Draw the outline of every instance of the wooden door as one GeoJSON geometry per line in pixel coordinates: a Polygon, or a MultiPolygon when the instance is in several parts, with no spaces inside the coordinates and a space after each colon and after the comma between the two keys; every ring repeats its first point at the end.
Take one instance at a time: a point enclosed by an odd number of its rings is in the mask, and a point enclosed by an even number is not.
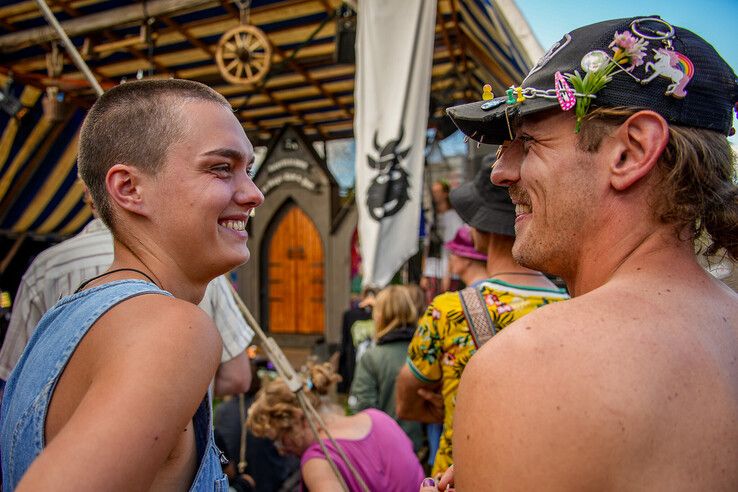
{"type": "Polygon", "coordinates": [[[312,220],[297,206],[292,206],[283,215],[273,234],[268,247],[268,287],[269,331],[276,333],[307,334],[324,334],[324,254],[319,234],[312,220]]]}

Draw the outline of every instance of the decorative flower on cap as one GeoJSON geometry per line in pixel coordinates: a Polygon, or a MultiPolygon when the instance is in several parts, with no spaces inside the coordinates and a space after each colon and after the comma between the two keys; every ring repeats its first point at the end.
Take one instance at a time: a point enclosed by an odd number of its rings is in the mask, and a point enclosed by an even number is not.
{"type": "Polygon", "coordinates": [[[646,54],[646,49],[648,42],[644,39],[638,39],[628,31],[621,33],[616,32],[613,40],[608,47],[614,50],[613,60],[620,65],[631,64],[625,71],[631,71],[636,67],[643,65],[646,54]]]}
{"type": "Polygon", "coordinates": [[[566,77],[575,89],[576,93],[581,95],[576,102],[576,113],[577,119],[575,131],[579,132],[583,118],[588,112],[593,95],[600,91],[604,86],[612,80],[612,74],[617,70],[624,70],[628,72],[643,64],[648,44],[647,39],[638,39],[627,31],[620,33],[616,31],[612,41],[609,46],[615,52],[611,58],[605,52],[597,50],[587,53],[583,58],[581,64],[586,73],[583,78],[576,69],[573,74],[567,72],[566,77]],[[630,66],[624,68],[625,64],[630,66]]]}

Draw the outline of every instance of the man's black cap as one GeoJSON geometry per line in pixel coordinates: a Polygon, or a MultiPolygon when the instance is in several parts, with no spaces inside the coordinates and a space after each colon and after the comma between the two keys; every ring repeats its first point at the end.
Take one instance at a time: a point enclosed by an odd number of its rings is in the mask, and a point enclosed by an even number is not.
{"type": "Polygon", "coordinates": [[[615,48],[611,46],[616,35],[626,33],[644,44],[642,62],[627,72],[620,70],[614,71],[609,82],[591,98],[591,107],[616,107],[620,106],[655,110],[671,124],[708,129],[729,135],[733,120],[733,113],[738,96],[738,81],[734,72],[709,43],[689,30],[671,25],[656,16],[648,16],[604,21],[574,30],[555,43],[530,72],[521,85],[524,94],[548,90],[550,98],[536,96],[508,105],[506,95],[487,101],[482,101],[448,108],[447,112],[459,129],[471,138],[484,143],[498,144],[510,138],[508,123],[514,116],[523,116],[554,108],[562,110],[555,91],[555,73],[572,74],[576,71],[585,76],[582,62],[585,55],[596,51],[603,52],[612,60],[615,48]],[[666,94],[671,90],[682,98],[666,94]]]}
{"type": "Polygon", "coordinates": [[[483,166],[476,176],[473,181],[467,182],[450,192],[449,197],[452,206],[464,222],[481,231],[509,236],[515,236],[514,224],[515,220],[515,207],[511,200],[507,188],[494,185],[490,179],[491,170],[489,166],[483,166]]]}

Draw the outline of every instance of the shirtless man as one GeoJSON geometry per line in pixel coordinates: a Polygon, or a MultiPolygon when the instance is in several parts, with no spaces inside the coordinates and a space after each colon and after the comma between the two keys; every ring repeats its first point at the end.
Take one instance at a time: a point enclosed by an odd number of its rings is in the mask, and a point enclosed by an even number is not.
{"type": "Polygon", "coordinates": [[[573,31],[553,47],[522,83],[522,103],[514,88],[511,105],[504,96],[496,108],[484,101],[451,108],[448,112],[462,131],[476,140],[504,145],[493,170],[492,181],[507,186],[517,207],[514,258],[527,267],[560,275],[566,282],[574,299],[542,307],[511,325],[482,348],[465,369],[458,394],[454,434],[455,484],[460,491],[495,490],[737,490],[738,478],[738,296],[697,264],[693,242],[705,231],[712,240],[707,252],[723,247],[733,260],[738,256],[738,203],[734,163],[726,137],[730,133],[738,87],[733,71],[704,39],[659,19],[634,18],[602,22],[573,31]],[[558,75],[576,71],[612,75],[600,91],[558,75]],[[675,60],[670,73],[659,62],[657,53],[675,60]],[[561,88],[561,104],[553,97],[555,85],[561,88]],[[579,106],[564,111],[573,96],[579,106]],[[661,76],[648,80],[656,70],[661,76]]]}
{"type": "Polygon", "coordinates": [[[197,306],[209,281],[249,259],[245,227],[250,211],[264,201],[249,175],[254,151],[226,100],[206,85],[178,79],[125,83],[103,94],[88,113],[80,135],[79,169],[102,219],[114,235],[114,259],[110,269],[52,308],[41,322],[9,380],[2,405],[0,436],[4,489],[30,490],[210,490],[228,487],[212,437],[207,389],[220,361],[221,341],[211,319],[197,306]]]}

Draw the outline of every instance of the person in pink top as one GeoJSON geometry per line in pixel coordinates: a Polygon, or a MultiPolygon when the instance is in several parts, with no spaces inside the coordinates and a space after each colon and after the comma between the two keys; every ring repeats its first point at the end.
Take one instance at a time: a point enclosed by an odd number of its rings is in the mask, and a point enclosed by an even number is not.
{"type": "MultiPolygon", "coordinates": [[[[380,491],[394,492],[417,491],[424,477],[423,470],[413,450],[412,443],[392,417],[376,409],[368,409],[352,416],[345,416],[338,407],[329,403],[325,397],[330,387],[340,379],[329,364],[311,365],[304,390],[325,422],[327,429],[340,446],[362,480],[363,484],[357,479],[325,433],[321,430],[321,438],[350,491],[380,491]]],[[[280,452],[300,456],[303,490],[326,492],[342,490],[341,482],[333,472],[317,440],[313,434],[296,397],[280,377],[263,387],[250,409],[246,425],[255,436],[273,439],[280,452]]]]}

